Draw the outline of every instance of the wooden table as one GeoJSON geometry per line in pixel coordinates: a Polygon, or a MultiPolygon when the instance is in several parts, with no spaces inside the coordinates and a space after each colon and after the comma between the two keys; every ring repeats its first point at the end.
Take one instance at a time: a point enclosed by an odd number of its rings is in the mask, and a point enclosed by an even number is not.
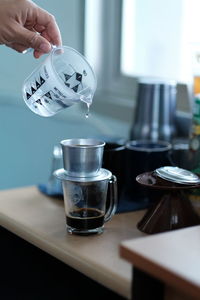
{"type": "Polygon", "coordinates": [[[65,224],[64,205],[61,199],[47,197],[38,191],[37,187],[29,187],[0,191],[0,225],[22,238],[60,260],[66,264],[81,272],[101,284],[126,298],[131,298],[131,282],[132,276],[130,264],[119,256],[119,245],[124,240],[136,238],[144,236],[136,227],[137,222],[141,219],[146,211],[141,211],[119,214],[114,216],[111,221],[105,224],[105,230],[103,234],[94,236],[82,236],[69,235],[66,231],[65,224]]]}
{"type": "MultiPolygon", "coordinates": [[[[121,256],[134,265],[134,273],[138,276],[137,285],[133,281],[133,299],[146,299],[145,293],[149,294],[148,286],[150,289],[154,284],[154,292],[159,289],[159,293],[163,295],[163,298],[171,300],[176,299],[200,299],[200,225],[168,232],[154,235],[143,238],[124,241],[121,245],[120,250],[121,256]],[[144,288],[144,279],[146,286],[146,292],[144,288]],[[142,280],[141,286],[139,280],[142,280]],[[164,289],[163,292],[162,285],[164,289]]],[[[155,297],[151,299],[162,299],[159,297],[155,297]]],[[[136,277],[134,277],[134,281],[136,281],[136,277]]]]}

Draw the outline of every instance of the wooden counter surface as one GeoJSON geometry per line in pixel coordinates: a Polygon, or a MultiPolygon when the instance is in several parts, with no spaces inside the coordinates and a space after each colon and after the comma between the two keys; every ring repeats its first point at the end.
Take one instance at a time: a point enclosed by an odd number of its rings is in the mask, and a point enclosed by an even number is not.
{"type": "Polygon", "coordinates": [[[104,233],[100,235],[87,236],[81,237],[82,236],[69,235],[66,231],[65,223],[64,204],[62,199],[52,198],[44,195],[38,191],[37,187],[27,187],[0,191],[0,225],[22,238],[43,250],[70,266],[121,295],[127,298],[131,298],[131,265],[119,256],[119,246],[122,241],[140,237],[145,235],[135,228],[137,223],[146,211],[141,211],[119,214],[114,216],[111,221],[106,223],[104,233]]]}
{"type": "MultiPolygon", "coordinates": [[[[200,299],[200,226],[194,226],[169,232],[158,234],[135,240],[134,239],[122,242],[120,249],[121,256],[131,263],[137,268],[163,281],[165,285],[174,289],[181,295],[178,299],[196,299],[200,299]]],[[[171,296],[167,299],[176,299],[171,296]]]]}

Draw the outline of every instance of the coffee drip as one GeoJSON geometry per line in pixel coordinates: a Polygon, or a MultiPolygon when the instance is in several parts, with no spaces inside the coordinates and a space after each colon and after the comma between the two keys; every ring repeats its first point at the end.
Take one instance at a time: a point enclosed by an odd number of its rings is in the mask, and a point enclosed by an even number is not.
{"type": "Polygon", "coordinates": [[[114,214],[116,210],[117,196],[117,186],[116,177],[108,170],[102,168],[102,161],[104,142],[96,139],[71,139],[62,141],[61,142],[63,157],[63,164],[64,168],[56,170],[54,174],[62,183],[64,198],[66,221],[67,233],[84,235],[103,233],[104,223],[108,221],[114,214]],[[109,200],[107,204],[107,199],[109,200]]]}

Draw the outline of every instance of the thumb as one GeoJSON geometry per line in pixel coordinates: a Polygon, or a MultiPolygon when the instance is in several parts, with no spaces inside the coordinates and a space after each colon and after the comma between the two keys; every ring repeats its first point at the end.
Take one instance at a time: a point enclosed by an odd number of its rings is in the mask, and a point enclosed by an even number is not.
{"type": "Polygon", "coordinates": [[[43,53],[48,53],[51,49],[51,45],[48,40],[43,37],[39,34],[33,31],[31,31],[23,27],[22,26],[18,32],[17,37],[18,44],[19,43],[23,45],[28,48],[33,48],[33,49],[43,53]]]}

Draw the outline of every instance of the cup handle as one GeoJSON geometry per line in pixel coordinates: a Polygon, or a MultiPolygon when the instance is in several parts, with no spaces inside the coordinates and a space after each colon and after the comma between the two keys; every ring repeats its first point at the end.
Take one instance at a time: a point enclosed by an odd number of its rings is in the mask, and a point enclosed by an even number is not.
{"type": "Polygon", "coordinates": [[[115,175],[111,175],[113,176],[109,179],[109,190],[110,200],[110,204],[108,209],[105,215],[104,220],[105,222],[109,221],[114,214],[115,214],[117,207],[117,179],[115,175]]]}

